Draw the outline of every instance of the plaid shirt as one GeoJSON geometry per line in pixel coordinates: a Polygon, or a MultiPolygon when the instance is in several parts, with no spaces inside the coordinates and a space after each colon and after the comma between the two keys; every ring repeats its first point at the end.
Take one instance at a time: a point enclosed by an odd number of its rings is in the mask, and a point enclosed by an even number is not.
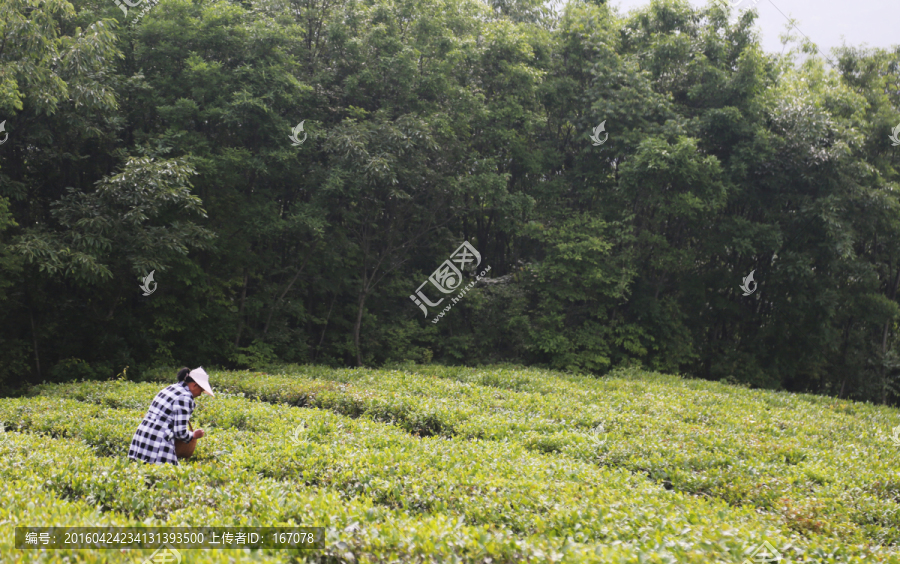
{"type": "Polygon", "coordinates": [[[153,400],[149,409],[134,435],[128,453],[128,457],[137,460],[142,460],[149,463],[170,463],[179,465],[175,451],[173,438],[187,442],[193,438],[193,433],[186,428],[195,406],[193,396],[185,383],[181,382],[171,385],[160,391],[153,400]]]}

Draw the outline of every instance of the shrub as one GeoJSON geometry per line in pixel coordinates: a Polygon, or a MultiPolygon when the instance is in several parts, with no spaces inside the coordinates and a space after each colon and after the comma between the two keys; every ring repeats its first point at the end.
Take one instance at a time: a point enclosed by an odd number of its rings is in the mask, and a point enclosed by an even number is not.
{"type": "Polygon", "coordinates": [[[86,361],[75,358],[70,358],[61,361],[54,366],[50,371],[49,376],[50,381],[57,382],[65,382],[83,380],[89,380],[98,378],[98,374],[86,361]]]}

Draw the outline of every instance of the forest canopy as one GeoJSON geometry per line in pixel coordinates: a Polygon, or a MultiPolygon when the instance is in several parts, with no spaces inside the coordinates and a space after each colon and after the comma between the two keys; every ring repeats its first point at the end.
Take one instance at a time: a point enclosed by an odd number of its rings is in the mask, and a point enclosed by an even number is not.
{"type": "Polygon", "coordinates": [[[727,1],[694,8],[684,0],[658,0],[628,15],[597,1],[572,0],[557,12],[533,0],[265,0],[225,1],[5,0],[0,8],[0,122],[0,387],[11,391],[29,382],[111,377],[123,370],[186,364],[247,367],[279,362],[342,366],[440,362],[448,364],[514,363],[599,375],[630,365],[746,385],[892,403],[900,397],[900,204],[899,199],[900,49],[839,48],[825,57],[806,41],[777,55],[762,52],[750,10],[732,23],[727,1]],[[453,296],[426,284],[421,293],[441,305],[418,307],[417,289],[435,275],[450,288],[472,287],[436,322],[432,322],[453,296]],[[459,278],[446,263],[465,241],[480,255],[459,278]]]}

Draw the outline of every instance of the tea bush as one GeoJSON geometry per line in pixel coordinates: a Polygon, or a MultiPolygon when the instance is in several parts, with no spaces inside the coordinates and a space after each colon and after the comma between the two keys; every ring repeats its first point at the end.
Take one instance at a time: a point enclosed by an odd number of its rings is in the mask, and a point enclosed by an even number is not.
{"type": "MultiPolygon", "coordinates": [[[[327,561],[334,558],[364,562],[383,562],[389,557],[411,562],[434,561],[468,561],[491,559],[496,562],[538,561],[556,549],[542,538],[533,545],[500,529],[472,526],[445,516],[411,518],[403,513],[375,507],[364,499],[347,500],[328,490],[306,487],[302,488],[231,467],[223,470],[218,464],[168,465],[143,465],[115,457],[97,457],[87,446],[72,439],[42,437],[29,434],[5,433],[0,446],[0,474],[4,481],[22,480],[49,500],[44,511],[32,511],[34,503],[18,502],[15,492],[3,501],[10,514],[1,525],[6,552],[15,552],[22,562],[32,562],[36,552],[10,549],[14,523],[35,525],[84,526],[147,524],[157,526],[266,526],[313,525],[326,527],[327,548],[314,554],[294,550],[293,555],[307,561],[327,561]]],[[[239,562],[284,562],[289,551],[268,550],[266,555],[240,551],[203,551],[204,559],[194,560],[199,551],[191,551],[190,562],[235,562],[234,553],[240,552],[239,562]]],[[[109,550],[93,559],[90,551],[84,562],[123,562],[129,559],[109,550]]],[[[599,562],[599,558],[576,546],[565,551],[580,561],[599,562]]],[[[50,551],[47,561],[60,561],[65,551],[50,551]]]]}
{"type": "Polygon", "coordinates": [[[778,514],[800,532],[812,527],[851,541],[857,530],[877,544],[896,544],[900,539],[900,482],[891,471],[898,447],[889,440],[891,429],[900,423],[896,409],[811,396],[742,389],[715,383],[641,372],[600,379],[529,370],[502,370],[419,367],[420,373],[365,370],[314,370],[275,375],[218,372],[212,377],[219,387],[268,401],[321,407],[352,416],[394,423],[411,433],[518,442],[538,452],[561,452],[582,460],[642,473],[677,491],[719,498],[733,505],[749,505],[778,514]],[[813,509],[820,504],[830,519],[815,519],[813,509]]]}
{"type": "Polygon", "coordinates": [[[416,369],[420,373],[295,367],[285,374],[210,372],[216,398],[199,398],[193,426],[208,429],[193,459],[181,465],[214,490],[228,488],[231,495],[183,493],[178,486],[145,492],[144,475],[184,470],[148,467],[123,459],[133,432],[161,384],[114,382],[40,386],[40,397],[0,400],[0,424],[50,442],[81,443],[80,464],[123,464],[112,471],[132,485],[114,489],[95,476],[79,482],[67,470],[47,477],[45,487],[59,499],[86,502],[127,519],[186,519],[195,524],[233,514],[268,525],[283,523],[332,524],[330,549],[306,558],[325,558],[348,547],[358,561],[474,561],[667,562],[741,562],[765,539],[796,562],[895,562],[897,476],[886,463],[894,448],[881,431],[898,421],[894,410],[850,403],[851,410],[811,397],[757,392],[651,374],[626,374],[601,380],[519,369],[416,369]],[[432,534],[457,540],[423,552],[432,534]],[[355,522],[367,524],[368,538],[346,534],[355,522]],[[284,506],[320,507],[321,511],[299,515],[284,506]]]}
{"type": "MultiPolygon", "coordinates": [[[[720,520],[744,524],[752,537],[782,538],[784,544],[802,542],[798,536],[778,532],[778,523],[748,510],[739,510],[668,492],[643,478],[624,471],[605,470],[573,460],[560,461],[531,453],[514,445],[481,441],[450,441],[442,439],[418,439],[390,426],[364,421],[353,421],[321,410],[302,410],[224,398],[198,407],[196,420],[211,432],[208,442],[202,438],[200,452],[187,465],[213,463],[220,475],[245,474],[329,489],[348,501],[363,495],[374,504],[410,514],[452,514],[464,517],[466,522],[499,527],[523,538],[554,537],[587,543],[633,543],[653,530],[653,537],[680,536],[683,547],[717,539],[727,554],[740,554],[745,544],[729,529],[722,530],[720,520]],[[221,425],[232,419],[234,409],[246,413],[253,429],[267,429],[258,436],[221,425]],[[307,423],[297,446],[290,439],[299,424],[307,423]],[[282,440],[265,441],[275,435],[282,440]]],[[[79,437],[93,445],[102,445],[102,452],[124,453],[139,411],[107,410],[70,400],[38,398],[9,401],[0,406],[0,420],[19,420],[19,428],[53,435],[79,437]],[[77,427],[66,422],[86,421],[77,427]]],[[[171,508],[167,497],[137,505],[161,517],[171,508]]],[[[102,495],[91,489],[92,500],[110,500],[107,489],[102,495]]],[[[703,550],[701,560],[712,556],[716,551],[703,550]]],[[[640,549],[643,554],[653,553],[654,545],[640,549]]],[[[74,486],[68,483],[56,490],[66,492],[74,486]]],[[[123,512],[135,505],[123,500],[123,512]]],[[[688,550],[679,561],[692,561],[688,550]]]]}

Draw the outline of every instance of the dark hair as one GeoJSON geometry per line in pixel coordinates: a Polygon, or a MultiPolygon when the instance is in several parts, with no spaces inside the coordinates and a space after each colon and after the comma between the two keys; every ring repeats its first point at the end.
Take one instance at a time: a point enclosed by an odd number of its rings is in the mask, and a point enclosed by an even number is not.
{"type": "Polygon", "coordinates": [[[179,370],[177,374],[177,378],[179,382],[189,383],[194,381],[189,375],[191,369],[187,367],[184,367],[179,370]]]}

